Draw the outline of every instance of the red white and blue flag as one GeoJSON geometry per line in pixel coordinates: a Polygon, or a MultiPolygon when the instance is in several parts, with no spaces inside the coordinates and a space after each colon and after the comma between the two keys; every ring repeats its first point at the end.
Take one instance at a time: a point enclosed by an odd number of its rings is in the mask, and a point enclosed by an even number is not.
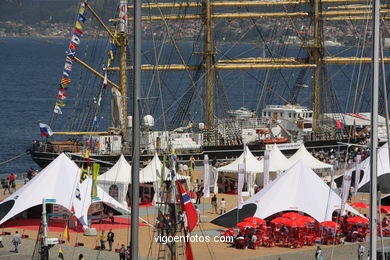
{"type": "Polygon", "coordinates": [[[198,221],[198,216],[193,204],[192,203],[188,195],[182,186],[179,181],[177,181],[177,185],[179,189],[180,194],[181,194],[180,198],[183,210],[185,211],[187,218],[188,227],[188,231],[191,232],[194,228],[196,225],[198,221]]]}
{"type": "Polygon", "coordinates": [[[49,125],[43,123],[39,123],[41,134],[42,137],[48,136],[52,136],[53,135],[53,131],[51,129],[49,125]]]}

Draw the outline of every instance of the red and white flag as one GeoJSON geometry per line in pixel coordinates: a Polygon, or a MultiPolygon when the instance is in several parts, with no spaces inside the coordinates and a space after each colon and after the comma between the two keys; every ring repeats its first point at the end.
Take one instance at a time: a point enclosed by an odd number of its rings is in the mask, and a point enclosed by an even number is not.
{"type": "Polygon", "coordinates": [[[198,216],[194,206],[191,201],[188,195],[182,186],[179,181],[177,181],[177,185],[180,193],[181,194],[180,198],[183,210],[185,211],[187,217],[188,229],[190,233],[194,228],[196,225],[198,221],[198,216]]]}

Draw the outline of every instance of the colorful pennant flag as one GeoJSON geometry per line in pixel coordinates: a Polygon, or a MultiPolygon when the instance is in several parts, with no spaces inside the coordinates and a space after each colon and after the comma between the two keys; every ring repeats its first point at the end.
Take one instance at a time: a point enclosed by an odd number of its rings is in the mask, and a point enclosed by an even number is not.
{"type": "Polygon", "coordinates": [[[59,258],[64,260],[64,256],[63,251],[61,246],[59,249],[58,255],[58,259],[59,258]]]}
{"type": "Polygon", "coordinates": [[[65,239],[69,242],[70,241],[70,237],[69,230],[67,223],[66,224],[65,229],[63,235],[65,239]]]}
{"type": "Polygon", "coordinates": [[[92,179],[93,181],[92,186],[91,197],[94,198],[98,196],[97,191],[97,179],[100,167],[100,164],[96,163],[94,163],[93,166],[93,175],[92,179]]]}

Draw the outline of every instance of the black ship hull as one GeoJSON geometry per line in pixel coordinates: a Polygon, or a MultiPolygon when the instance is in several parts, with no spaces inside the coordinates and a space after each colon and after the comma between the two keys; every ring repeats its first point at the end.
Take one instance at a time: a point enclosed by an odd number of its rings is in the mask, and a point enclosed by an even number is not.
{"type": "MultiPolygon", "coordinates": [[[[227,160],[235,158],[241,155],[243,151],[243,144],[238,144],[236,145],[225,145],[203,146],[201,151],[185,153],[177,153],[178,160],[184,162],[189,160],[192,155],[196,159],[197,165],[201,165],[200,161],[203,161],[204,155],[207,154],[211,160],[227,160]]],[[[313,150],[317,151],[321,150],[328,151],[331,149],[336,149],[345,150],[347,147],[347,143],[352,144],[357,144],[363,140],[363,138],[352,138],[354,139],[328,140],[305,141],[304,144],[309,151],[313,150]]],[[[59,153],[42,151],[32,148],[31,155],[32,159],[42,168],[46,167],[49,164],[59,155],[59,153]]],[[[91,153],[90,158],[91,162],[97,162],[104,168],[110,168],[118,161],[120,154],[113,155],[105,154],[98,155],[91,153]]],[[[249,144],[248,146],[252,153],[257,156],[262,156],[266,148],[266,144],[258,142],[260,143],[249,144]]],[[[86,159],[79,153],[67,153],[72,160],[81,167],[81,165],[86,165],[86,159]]],[[[299,146],[293,146],[282,150],[285,155],[291,155],[296,152],[299,146]]],[[[140,159],[141,162],[147,161],[153,158],[154,154],[141,154],[140,159]]],[[[127,161],[131,161],[133,156],[126,154],[124,155],[127,161]]]]}

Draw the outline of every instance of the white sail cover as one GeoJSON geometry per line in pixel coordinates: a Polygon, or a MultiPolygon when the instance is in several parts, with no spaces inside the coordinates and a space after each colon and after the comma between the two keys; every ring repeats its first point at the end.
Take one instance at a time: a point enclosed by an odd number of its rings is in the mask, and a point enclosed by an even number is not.
{"type": "Polygon", "coordinates": [[[333,167],[332,165],[319,161],[319,160],[312,156],[312,154],[308,152],[304,144],[301,144],[300,148],[298,150],[294,155],[289,158],[289,161],[293,164],[294,164],[300,160],[302,160],[309,168],[314,169],[323,169],[327,168],[329,169],[333,167]]]}
{"type": "MultiPolygon", "coordinates": [[[[280,172],[286,170],[292,166],[294,164],[289,161],[289,160],[279,149],[275,143],[270,151],[269,164],[269,172],[280,172]]],[[[260,172],[264,172],[264,158],[260,160],[260,172]]]]}
{"type": "Polygon", "coordinates": [[[131,181],[131,165],[128,163],[123,155],[121,155],[119,159],[112,168],[111,168],[106,172],[98,176],[98,182],[108,182],[125,184],[129,184],[131,181]]]}
{"type": "MultiPolygon", "coordinates": [[[[320,222],[332,220],[332,213],[336,210],[341,209],[341,198],[332,190],[328,187],[320,177],[300,160],[289,169],[267,186],[244,202],[243,209],[239,211],[240,222],[244,218],[253,216],[264,219],[276,213],[283,211],[300,211],[309,215],[320,222]]],[[[211,221],[212,223],[223,226],[228,227],[234,226],[237,220],[237,211],[234,209],[211,221]]],[[[348,205],[344,208],[356,215],[361,215],[357,211],[348,205]]]]}
{"type": "MultiPolygon", "coordinates": [[[[261,164],[251,152],[247,146],[245,147],[246,151],[246,162],[245,168],[247,173],[259,173],[263,171],[262,166],[261,164]]],[[[217,171],[220,172],[228,172],[237,173],[238,171],[238,165],[240,164],[244,164],[244,153],[242,153],[236,160],[227,165],[218,168],[217,171]]]]}
{"type": "Polygon", "coordinates": [[[74,162],[69,159],[66,155],[62,153],[52,162],[21,188],[0,203],[0,224],[1,224],[20,213],[32,207],[42,204],[43,197],[45,198],[48,204],[58,204],[70,211],[74,205],[75,215],[86,228],[87,226],[87,214],[89,206],[94,202],[102,202],[122,212],[128,212],[128,210],[98,187],[98,196],[95,201],[91,201],[91,193],[92,181],[89,177],[80,184],[80,170],[74,162]]]}

